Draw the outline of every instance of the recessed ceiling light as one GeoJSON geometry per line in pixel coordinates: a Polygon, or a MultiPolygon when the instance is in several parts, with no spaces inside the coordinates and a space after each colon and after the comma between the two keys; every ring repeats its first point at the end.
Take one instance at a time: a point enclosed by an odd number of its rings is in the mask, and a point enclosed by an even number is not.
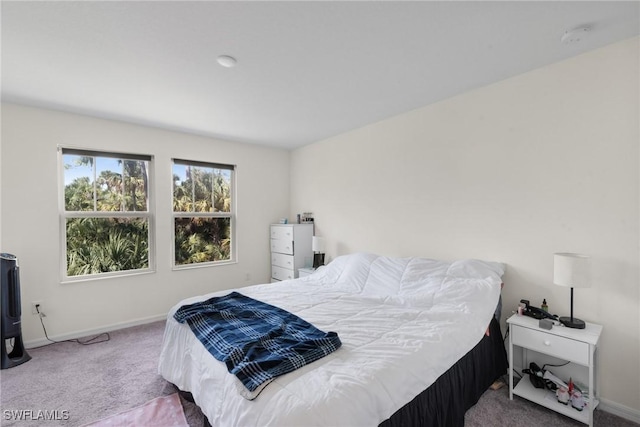
{"type": "Polygon", "coordinates": [[[236,67],[237,61],[234,57],[227,55],[221,55],[217,57],[217,62],[222,66],[228,68],[236,67]]]}
{"type": "Polygon", "coordinates": [[[588,27],[580,27],[572,30],[566,31],[561,38],[561,42],[564,44],[571,44],[579,42],[589,34],[590,28],[588,27]]]}

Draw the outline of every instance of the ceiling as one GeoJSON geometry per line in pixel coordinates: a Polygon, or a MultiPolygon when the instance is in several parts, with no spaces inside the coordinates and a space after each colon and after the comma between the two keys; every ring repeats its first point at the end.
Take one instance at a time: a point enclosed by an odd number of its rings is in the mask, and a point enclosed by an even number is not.
{"type": "Polygon", "coordinates": [[[303,2],[142,1],[2,2],[2,101],[39,106],[226,139],[292,149],[336,135],[602,46],[640,34],[639,1],[448,2],[303,2]],[[579,42],[567,45],[559,42],[565,31],[587,25],[591,31],[579,42]],[[238,66],[224,69],[215,60],[220,55],[234,55],[238,66]]]}

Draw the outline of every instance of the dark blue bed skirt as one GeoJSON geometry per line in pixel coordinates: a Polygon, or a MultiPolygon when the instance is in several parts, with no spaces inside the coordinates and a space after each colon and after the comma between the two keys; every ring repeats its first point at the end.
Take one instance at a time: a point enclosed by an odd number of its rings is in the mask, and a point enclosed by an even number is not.
{"type": "Polygon", "coordinates": [[[447,371],[438,378],[432,385],[382,423],[381,427],[411,426],[438,427],[464,427],[464,419],[466,411],[477,403],[479,399],[494,381],[507,373],[508,361],[499,323],[494,316],[490,325],[490,335],[484,337],[478,344],[447,371]]]}

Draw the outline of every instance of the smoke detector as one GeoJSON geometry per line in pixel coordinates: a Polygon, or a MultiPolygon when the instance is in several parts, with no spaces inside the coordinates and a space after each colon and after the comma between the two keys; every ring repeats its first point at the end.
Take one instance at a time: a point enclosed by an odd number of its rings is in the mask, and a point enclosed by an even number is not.
{"type": "Polygon", "coordinates": [[[217,57],[217,60],[218,64],[226,68],[232,68],[236,66],[237,62],[237,60],[233,57],[229,55],[221,55],[217,57]]]}
{"type": "Polygon", "coordinates": [[[588,27],[580,27],[575,29],[571,30],[565,32],[561,38],[561,42],[564,44],[574,44],[579,42],[589,34],[590,28],[588,27]]]}

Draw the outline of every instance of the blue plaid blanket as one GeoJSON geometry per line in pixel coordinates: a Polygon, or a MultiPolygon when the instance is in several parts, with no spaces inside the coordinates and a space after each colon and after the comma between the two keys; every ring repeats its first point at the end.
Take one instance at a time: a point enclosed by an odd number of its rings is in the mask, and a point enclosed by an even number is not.
{"type": "Polygon", "coordinates": [[[229,372],[235,375],[250,392],[254,391],[274,378],[300,368],[333,352],[341,346],[341,341],[335,332],[325,333],[299,317],[282,309],[251,298],[236,292],[227,295],[180,307],[173,317],[180,323],[187,323],[196,336],[216,359],[225,363],[229,372]]]}

